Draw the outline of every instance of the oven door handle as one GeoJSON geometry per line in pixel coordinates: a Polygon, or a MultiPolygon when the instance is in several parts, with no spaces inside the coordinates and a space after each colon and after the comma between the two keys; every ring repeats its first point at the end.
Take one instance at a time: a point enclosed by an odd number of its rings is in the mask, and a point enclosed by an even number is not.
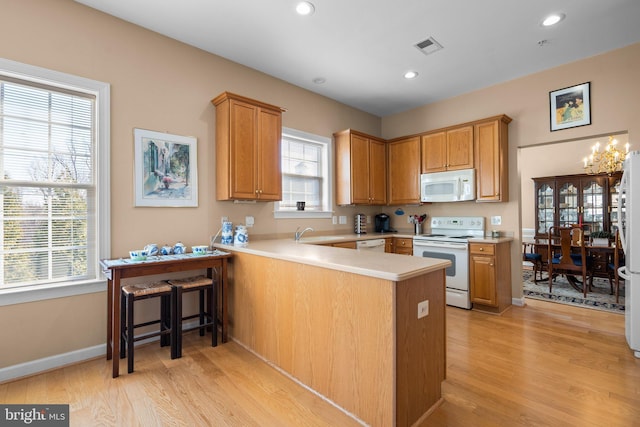
{"type": "Polygon", "coordinates": [[[467,250],[467,243],[441,242],[432,242],[420,241],[414,240],[414,246],[425,247],[437,248],[446,249],[450,249],[467,250]]]}

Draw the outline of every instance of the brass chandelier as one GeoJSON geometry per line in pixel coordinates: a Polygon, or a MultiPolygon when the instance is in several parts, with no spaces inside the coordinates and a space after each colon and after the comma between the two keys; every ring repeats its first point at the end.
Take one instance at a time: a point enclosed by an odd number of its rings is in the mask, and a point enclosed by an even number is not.
{"type": "Polygon", "coordinates": [[[611,136],[609,136],[609,141],[602,151],[600,151],[600,143],[598,142],[592,147],[590,156],[583,158],[584,168],[587,173],[592,174],[606,173],[609,175],[622,170],[623,163],[627,154],[629,151],[629,143],[625,143],[625,151],[619,150],[617,147],[618,141],[611,136]]]}

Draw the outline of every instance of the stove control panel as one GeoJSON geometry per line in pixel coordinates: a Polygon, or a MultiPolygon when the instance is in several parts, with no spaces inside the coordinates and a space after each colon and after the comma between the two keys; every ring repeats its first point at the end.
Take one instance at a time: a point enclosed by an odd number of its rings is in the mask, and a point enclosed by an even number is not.
{"type": "Polygon", "coordinates": [[[444,229],[455,230],[484,230],[485,221],[485,217],[432,217],[431,222],[431,226],[432,230],[444,229]]]}

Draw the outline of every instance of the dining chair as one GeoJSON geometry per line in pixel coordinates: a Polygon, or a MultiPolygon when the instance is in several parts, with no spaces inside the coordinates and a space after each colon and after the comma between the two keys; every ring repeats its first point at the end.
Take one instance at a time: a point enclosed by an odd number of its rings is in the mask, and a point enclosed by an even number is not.
{"type": "Polygon", "coordinates": [[[618,268],[625,265],[625,261],[624,254],[621,244],[618,229],[615,233],[614,244],[614,248],[612,258],[612,262],[608,263],[607,267],[609,282],[613,292],[614,286],[615,283],[615,293],[616,303],[619,303],[619,294],[620,278],[618,272],[618,268]]]}
{"type": "Polygon", "coordinates": [[[543,280],[542,276],[543,266],[542,254],[535,252],[535,245],[531,244],[527,242],[523,242],[523,261],[531,263],[533,267],[534,275],[534,282],[542,281],[543,280]],[[540,278],[538,280],[538,274],[540,278]]]}
{"type": "Polygon", "coordinates": [[[574,278],[575,273],[579,273],[582,277],[582,289],[584,297],[586,298],[587,290],[591,288],[593,279],[593,257],[587,255],[584,231],[581,227],[563,227],[551,226],[548,232],[548,258],[549,292],[551,292],[553,283],[554,275],[561,273],[566,275],[569,282],[575,287],[574,278]],[[553,242],[558,239],[558,244],[553,242]],[[586,282],[588,277],[589,283],[586,282]]]}

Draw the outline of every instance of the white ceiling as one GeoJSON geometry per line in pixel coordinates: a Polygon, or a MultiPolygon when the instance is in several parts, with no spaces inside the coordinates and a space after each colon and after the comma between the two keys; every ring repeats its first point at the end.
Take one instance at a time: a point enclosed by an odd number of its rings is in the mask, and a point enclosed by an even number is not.
{"type": "Polygon", "coordinates": [[[315,14],[304,17],[295,13],[296,0],[75,0],[81,3],[320,94],[381,117],[451,97],[632,44],[640,41],[640,0],[314,0],[315,14]],[[413,45],[432,36],[445,48],[426,56],[413,45]],[[567,18],[555,27],[543,28],[539,22],[551,12],[563,12],[567,18]],[[403,73],[413,69],[420,74],[415,80],[404,80],[403,73]],[[315,84],[312,80],[318,77],[326,79],[325,84],[315,84]]]}

